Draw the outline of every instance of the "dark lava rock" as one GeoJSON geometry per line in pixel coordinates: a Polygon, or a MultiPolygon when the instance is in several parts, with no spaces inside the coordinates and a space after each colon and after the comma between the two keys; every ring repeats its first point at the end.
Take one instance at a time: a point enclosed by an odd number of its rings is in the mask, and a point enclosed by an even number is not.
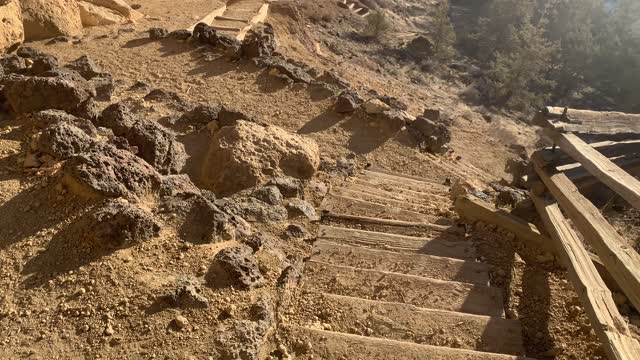
{"type": "Polygon", "coordinates": [[[424,117],[419,117],[409,125],[409,130],[411,131],[418,142],[418,145],[421,151],[425,151],[433,153],[446,153],[449,149],[447,144],[451,141],[451,135],[449,130],[446,125],[440,123],[436,123],[424,117]]]}
{"type": "Polygon", "coordinates": [[[279,189],[274,185],[269,185],[261,188],[255,191],[252,196],[268,204],[273,205],[279,205],[282,203],[283,197],[279,189]]]}
{"type": "Polygon", "coordinates": [[[320,168],[324,171],[328,173],[336,174],[344,176],[354,176],[356,171],[356,161],[353,159],[349,159],[342,157],[334,162],[330,159],[321,159],[320,168]]]}
{"type": "Polygon", "coordinates": [[[250,31],[248,33],[242,43],[241,49],[243,57],[249,58],[272,56],[276,49],[276,44],[274,32],[272,27],[269,23],[262,26],[256,26],[250,31]]]}
{"type": "Polygon", "coordinates": [[[146,121],[138,121],[124,136],[130,144],[138,148],[138,155],[145,160],[163,174],[175,174],[180,172],[186,163],[187,155],[183,144],[177,141],[174,134],[156,122],[146,121]]]}
{"type": "Polygon", "coordinates": [[[218,115],[218,120],[221,127],[227,126],[231,126],[235,125],[238,120],[244,120],[252,122],[256,122],[255,118],[238,109],[224,105],[221,109],[218,115]]]}
{"type": "Polygon", "coordinates": [[[65,160],[88,150],[95,144],[95,141],[81,129],[75,126],[65,122],[60,122],[46,128],[38,138],[36,147],[39,152],[49,155],[59,160],[65,160]]]}
{"type": "Polygon", "coordinates": [[[39,128],[44,128],[61,123],[68,124],[80,129],[90,137],[95,137],[98,135],[98,131],[91,121],[69,114],[61,110],[45,110],[33,114],[32,117],[37,123],[39,128]]]}
{"type": "Polygon", "coordinates": [[[171,32],[166,36],[177,40],[187,40],[191,38],[192,34],[191,32],[185,29],[179,29],[181,30],[176,30],[172,32],[171,32]]]}
{"type": "Polygon", "coordinates": [[[335,111],[339,113],[349,113],[355,111],[364,101],[358,94],[352,91],[343,91],[338,97],[335,106],[335,111]]]}
{"type": "Polygon", "coordinates": [[[180,174],[178,175],[173,175],[163,176],[161,185],[159,193],[162,196],[195,195],[201,195],[201,191],[191,180],[186,174],[180,174]]]}
{"type": "Polygon", "coordinates": [[[28,67],[25,59],[19,56],[12,54],[6,55],[0,58],[0,65],[3,69],[5,74],[18,74],[26,71],[28,67]]]}
{"type": "Polygon", "coordinates": [[[276,222],[286,220],[288,216],[287,211],[283,206],[275,205],[271,205],[258,199],[251,197],[229,200],[228,200],[224,208],[228,212],[239,216],[251,222],[276,222]]]}
{"type": "Polygon", "coordinates": [[[176,287],[167,297],[173,307],[201,308],[206,308],[209,303],[208,299],[202,294],[203,292],[202,286],[198,280],[194,278],[185,277],[178,279],[176,287]]]}
{"type": "Polygon", "coordinates": [[[96,95],[95,99],[99,101],[110,101],[115,90],[115,85],[112,76],[108,73],[101,73],[91,79],[90,81],[96,89],[96,95]]]}
{"type": "Polygon", "coordinates": [[[409,106],[400,100],[394,97],[388,96],[378,96],[377,99],[394,109],[406,111],[409,109],[409,106]]]}
{"type": "Polygon", "coordinates": [[[101,74],[102,74],[102,70],[96,65],[94,61],[84,54],[83,56],[68,64],[64,67],[74,70],[87,80],[89,80],[101,74]]]}
{"type": "Polygon", "coordinates": [[[33,77],[28,77],[16,75],[4,77],[4,94],[11,108],[18,114],[35,112],[50,109],[58,109],[73,113],[82,103],[96,96],[95,88],[77,73],[69,70],[55,73],[51,72],[45,72],[41,76],[33,77]]]}
{"type": "Polygon", "coordinates": [[[66,162],[63,167],[64,181],[69,187],[79,195],[87,197],[103,196],[108,197],[119,197],[136,198],[157,190],[161,182],[161,176],[153,167],[143,160],[137,157],[129,151],[118,149],[110,145],[95,146],[87,152],[73,157],[66,162]]]}
{"type": "Polygon", "coordinates": [[[287,237],[291,239],[304,239],[309,237],[309,233],[307,231],[303,226],[295,224],[290,224],[287,228],[286,233],[287,237]]]}
{"type": "Polygon", "coordinates": [[[215,334],[214,341],[220,351],[221,359],[235,359],[258,360],[264,358],[262,352],[268,340],[268,337],[274,326],[275,319],[273,307],[269,304],[267,300],[262,300],[253,306],[250,312],[251,319],[247,320],[240,320],[230,323],[224,323],[216,329],[215,334]]]}
{"type": "Polygon", "coordinates": [[[206,125],[213,121],[218,120],[219,115],[222,109],[222,107],[218,105],[198,105],[189,111],[184,113],[179,119],[178,122],[180,123],[196,125],[206,125]]]}
{"type": "Polygon", "coordinates": [[[87,119],[92,121],[96,121],[100,115],[100,108],[97,103],[93,98],[89,98],[89,99],[83,102],[78,106],[76,110],[73,111],[72,114],[80,118],[87,119]]]}
{"type": "Polygon", "coordinates": [[[165,103],[170,106],[181,111],[185,111],[190,108],[189,104],[184,100],[176,93],[172,91],[167,91],[160,89],[154,89],[149,92],[144,98],[145,101],[150,102],[158,102],[165,103]]]}
{"type": "Polygon", "coordinates": [[[384,112],[378,116],[383,119],[387,130],[394,132],[398,131],[403,128],[406,124],[414,121],[414,119],[404,111],[400,110],[392,109],[393,110],[382,111],[384,112]]]}
{"type": "Polygon", "coordinates": [[[270,236],[260,232],[261,233],[255,233],[242,239],[242,243],[252,248],[253,251],[256,252],[272,241],[272,239],[270,236]]]}
{"type": "Polygon", "coordinates": [[[167,37],[169,33],[167,29],[161,28],[152,28],[148,30],[149,37],[150,39],[155,41],[163,39],[167,37]]]}
{"type": "Polygon", "coordinates": [[[420,35],[415,38],[408,43],[405,47],[405,49],[408,53],[408,54],[417,59],[422,59],[431,57],[433,54],[433,44],[431,40],[425,37],[420,35]]]}
{"type": "Polygon", "coordinates": [[[43,54],[32,58],[33,63],[26,73],[29,75],[39,75],[45,72],[51,71],[59,67],[59,63],[56,57],[49,55],[43,54]]]}
{"type": "Polygon", "coordinates": [[[34,48],[26,46],[22,46],[16,50],[16,55],[23,58],[34,59],[40,57],[46,56],[47,55],[43,52],[34,48]]]}
{"type": "Polygon", "coordinates": [[[299,66],[291,63],[287,61],[283,58],[279,56],[270,56],[266,57],[262,57],[256,62],[258,66],[277,70],[280,75],[283,75],[290,79],[295,83],[302,83],[309,84],[315,81],[313,77],[310,75],[303,69],[299,66]]]}
{"type": "Polygon", "coordinates": [[[236,246],[226,248],[217,253],[207,275],[207,282],[215,287],[236,286],[245,289],[249,289],[259,287],[264,283],[264,279],[260,270],[256,259],[251,248],[247,246],[236,246]]]}
{"type": "Polygon", "coordinates": [[[311,220],[319,220],[319,217],[315,209],[311,204],[304,200],[300,199],[291,199],[287,202],[286,206],[288,213],[291,218],[301,217],[305,217],[311,220]]]}
{"type": "Polygon", "coordinates": [[[302,182],[298,179],[291,177],[278,177],[270,180],[266,185],[273,185],[277,187],[285,198],[291,198],[300,197],[304,195],[304,187],[302,182]]]}
{"type": "Polygon", "coordinates": [[[118,136],[121,136],[127,133],[139,120],[124,103],[117,103],[111,105],[104,109],[104,110],[96,123],[97,126],[104,127],[113,130],[114,134],[118,136]]]}
{"type": "Polygon", "coordinates": [[[113,199],[115,200],[109,200],[100,208],[88,217],[87,236],[97,243],[119,248],[141,243],[157,235],[160,230],[160,226],[154,219],[152,214],[134,205],[127,202],[113,199]]]}

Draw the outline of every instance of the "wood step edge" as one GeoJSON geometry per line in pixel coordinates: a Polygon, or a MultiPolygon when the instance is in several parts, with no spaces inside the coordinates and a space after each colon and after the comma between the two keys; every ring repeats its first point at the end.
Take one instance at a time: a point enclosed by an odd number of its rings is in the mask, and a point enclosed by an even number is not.
{"type": "MultiPolygon", "coordinates": [[[[394,354],[395,356],[387,359],[393,360],[408,359],[412,360],[423,359],[442,359],[451,360],[455,359],[476,360],[535,360],[526,357],[492,353],[469,350],[418,344],[394,340],[361,336],[357,335],[308,328],[308,327],[285,325],[284,328],[294,334],[311,334],[316,336],[326,342],[331,340],[336,341],[342,340],[352,343],[348,347],[351,356],[355,350],[359,352],[364,349],[373,350],[385,348],[387,355],[394,354]],[[357,349],[352,345],[360,345],[361,349],[357,349]],[[406,357],[410,351],[412,357],[406,357]]],[[[314,350],[318,351],[319,345],[314,343],[314,350]]],[[[337,357],[328,359],[337,359],[337,357]]]]}
{"type": "MultiPolygon", "coordinates": [[[[432,240],[427,237],[423,237],[404,235],[382,232],[349,228],[340,226],[327,225],[321,224],[318,233],[318,237],[321,238],[323,237],[323,230],[327,228],[329,232],[332,228],[338,231],[351,232],[365,235],[368,234],[373,234],[401,240],[401,239],[412,240],[432,240]]],[[[461,236],[457,236],[457,239],[451,239],[451,241],[457,241],[466,240],[461,236]]],[[[464,235],[464,232],[451,232],[452,235],[464,235]]],[[[446,230],[441,232],[447,232],[446,230]]]]}
{"type": "Polygon", "coordinates": [[[390,177],[408,180],[419,183],[423,183],[444,189],[448,190],[449,187],[441,183],[434,181],[421,177],[407,174],[399,173],[391,171],[377,167],[371,167],[364,170],[365,175],[367,172],[381,175],[385,175],[390,177]]]}
{"type": "Polygon", "coordinates": [[[424,228],[435,231],[455,234],[464,235],[465,231],[464,227],[451,225],[452,226],[423,222],[413,222],[398,220],[361,216],[336,213],[329,210],[322,210],[321,217],[329,219],[333,218],[338,219],[354,221],[371,224],[386,225],[402,227],[424,228]]]}

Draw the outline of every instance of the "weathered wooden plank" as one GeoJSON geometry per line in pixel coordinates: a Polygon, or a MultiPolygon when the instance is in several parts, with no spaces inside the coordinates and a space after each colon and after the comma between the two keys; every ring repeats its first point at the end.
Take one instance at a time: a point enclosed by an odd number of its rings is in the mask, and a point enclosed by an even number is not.
{"type": "Polygon", "coordinates": [[[200,23],[204,23],[210,26],[215,19],[215,18],[222,15],[226,10],[227,6],[226,5],[222,5],[222,6],[216,9],[199,21],[188,28],[188,31],[193,32],[193,29],[194,31],[196,25],[200,23]]]}
{"type": "Polygon", "coordinates": [[[442,225],[424,222],[413,222],[389,219],[378,218],[372,217],[353,215],[342,214],[329,211],[322,211],[322,219],[330,219],[349,220],[359,222],[365,224],[372,224],[389,226],[422,228],[423,229],[464,235],[464,230],[459,227],[453,226],[442,225]]]}
{"type": "Polygon", "coordinates": [[[574,287],[585,309],[593,327],[610,359],[634,359],[636,355],[640,353],[640,345],[631,336],[628,326],[620,314],[613,300],[611,293],[599,275],[588,252],[587,252],[578,236],[564,217],[555,200],[542,198],[532,194],[532,198],[543,221],[554,242],[558,256],[567,270],[568,276],[574,287]]]}
{"type": "MultiPolygon", "coordinates": [[[[632,155],[630,156],[636,155],[640,156],[640,140],[627,140],[625,141],[606,141],[591,143],[589,145],[608,158],[614,158],[632,155]]],[[[562,151],[557,149],[555,151],[551,148],[546,148],[542,150],[545,154],[545,157],[549,163],[553,162],[555,166],[573,165],[575,161],[573,158],[562,151]]]]}
{"type": "Polygon", "coordinates": [[[640,255],[632,248],[626,242],[607,221],[596,207],[578,191],[576,187],[565,174],[552,167],[545,168],[537,153],[533,153],[532,158],[536,171],[549,190],[579,230],[585,239],[594,249],[620,287],[635,307],[640,310],[640,255]]]}
{"type": "Polygon", "coordinates": [[[617,193],[637,209],[640,209],[640,181],[636,179],[589,145],[573,134],[556,134],[553,139],[560,147],[565,152],[581,163],[584,168],[606,185],[617,193]]]}
{"type": "Polygon", "coordinates": [[[550,251],[554,250],[550,243],[548,238],[542,234],[535,225],[527,222],[503,210],[495,208],[494,206],[481,200],[467,196],[458,196],[455,202],[455,210],[461,217],[472,220],[478,220],[496,225],[515,234],[517,238],[536,244],[546,250],[550,251]]]}
{"type": "Polygon", "coordinates": [[[618,112],[600,112],[585,110],[567,109],[565,114],[565,108],[557,107],[548,107],[536,114],[532,122],[536,125],[555,129],[562,132],[567,132],[597,134],[636,134],[640,133],[640,115],[636,114],[629,114],[618,112]]]}

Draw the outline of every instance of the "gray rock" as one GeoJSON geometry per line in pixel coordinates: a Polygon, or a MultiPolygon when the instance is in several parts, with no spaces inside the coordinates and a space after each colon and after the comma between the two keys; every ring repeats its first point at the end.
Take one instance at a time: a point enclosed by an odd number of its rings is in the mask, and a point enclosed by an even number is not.
{"type": "Polygon", "coordinates": [[[39,127],[44,128],[61,123],[68,124],[81,129],[85,133],[91,137],[95,137],[98,135],[98,131],[91,121],[67,113],[67,112],[60,110],[45,110],[33,114],[32,117],[39,127]]]}
{"type": "Polygon", "coordinates": [[[309,233],[307,231],[303,226],[295,224],[290,224],[287,228],[286,233],[287,237],[291,239],[304,239],[309,237],[309,233]]]}
{"type": "Polygon", "coordinates": [[[189,277],[183,277],[178,280],[175,289],[167,296],[172,306],[178,307],[197,308],[204,308],[208,307],[209,301],[202,293],[203,291],[202,286],[197,279],[189,277]]]}
{"type": "Polygon", "coordinates": [[[222,107],[218,105],[198,105],[189,111],[184,113],[178,120],[179,123],[195,125],[206,125],[213,121],[218,120],[222,107]]]}
{"type": "Polygon", "coordinates": [[[302,182],[298,179],[291,177],[278,177],[268,181],[267,185],[273,185],[277,187],[285,198],[289,198],[300,197],[304,195],[304,187],[302,182]]]}
{"type": "Polygon", "coordinates": [[[358,94],[352,91],[343,91],[338,97],[335,106],[335,111],[339,113],[347,113],[355,111],[364,101],[358,94]]]}
{"type": "Polygon", "coordinates": [[[410,124],[409,128],[418,142],[418,145],[421,150],[433,153],[446,153],[449,149],[447,144],[451,141],[451,135],[449,129],[443,124],[434,122],[424,117],[419,117],[410,124]]]}
{"type": "Polygon", "coordinates": [[[149,36],[150,39],[155,41],[163,39],[167,37],[169,33],[167,29],[161,28],[152,28],[148,30],[149,36]]]}
{"type": "Polygon", "coordinates": [[[220,110],[218,116],[218,120],[221,127],[227,126],[231,126],[235,125],[237,121],[242,120],[250,121],[255,123],[257,121],[250,115],[238,109],[225,105],[220,110]]]}
{"type": "Polygon", "coordinates": [[[161,176],[153,167],[143,160],[137,157],[129,151],[118,149],[110,145],[94,146],[90,151],[71,157],[63,166],[63,172],[66,182],[75,185],[70,187],[75,190],[80,184],[79,195],[88,196],[120,197],[135,198],[157,191],[161,182],[161,176]]]}
{"type": "Polygon", "coordinates": [[[196,195],[200,195],[202,194],[200,190],[190,179],[187,174],[181,174],[177,175],[170,175],[162,177],[162,181],[159,192],[160,196],[196,195]]]}
{"type": "Polygon", "coordinates": [[[405,111],[393,109],[392,110],[388,110],[379,115],[388,130],[394,132],[398,131],[403,128],[406,124],[414,121],[415,119],[405,112],[405,111]]]}
{"type": "Polygon", "coordinates": [[[68,70],[69,71],[44,72],[41,76],[29,77],[15,75],[4,77],[4,94],[9,104],[14,111],[19,114],[35,112],[50,109],[55,109],[64,110],[68,112],[74,112],[82,103],[96,96],[95,88],[86,80],[74,71],[68,70]]]}
{"type": "Polygon", "coordinates": [[[283,206],[275,205],[270,205],[258,199],[251,197],[229,200],[224,209],[230,213],[237,215],[251,222],[276,222],[286,220],[288,216],[287,211],[283,206]]]}
{"type": "Polygon", "coordinates": [[[264,358],[262,351],[275,324],[275,319],[273,307],[265,300],[261,300],[251,308],[251,319],[247,320],[239,320],[229,324],[224,324],[217,328],[214,340],[221,352],[221,359],[228,359],[259,360],[264,358]]]}
{"type": "Polygon", "coordinates": [[[300,83],[309,84],[315,82],[312,76],[300,67],[287,61],[280,56],[269,56],[260,58],[257,62],[258,66],[277,70],[278,73],[290,79],[295,83],[300,83]]]}
{"type": "Polygon", "coordinates": [[[116,200],[108,200],[105,204],[86,218],[87,226],[86,233],[87,237],[98,243],[114,247],[123,247],[132,245],[143,242],[157,235],[160,230],[160,226],[153,218],[152,214],[128,202],[116,200]]]}
{"type": "Polygon", "coordinates": [[[288,211],[289,217],[294,218],[301,217],[305,217],[312,221],[319,220],[319,217],[314,207],[309,203],[301,199],[291,199],[287,202],[286,207],[288,211]]]}
{"type": "Polygon", "coordinates": [[[171,32],[166,36],[177,40],[187,40],[191,38],[192,34],[191,32],[185,29],[179,29],[181,30],[176,30],[172,32],[171,32]]]}
{"type": "Polygon", "coordinates": [[[251,248],[247,246],[236,246],[226,248],[217,253],[207,275],[207,282],[214,287],[236,286],[243,289],[249,289],[258,287],[263,285],[264,279],[259,267],[256,259],[251,248]]]}
{"type": "Polygon", "coordinates": [[[212,243],[220,241],[226,241],[235,240],[238,236],[242,236],[245,232],[243,220],[236,216],[228,214],[202,195],[191,195],[187,193],[183,193],[175,196],[167,196],[163,197],[160,208],[162,213],[170,214],[179,217],[178,222],[182,224],[180,228],[180,237],[186,241],[193,243],[212,243]]]}
{"type": "Polygon", "coordinates": [[[115,90],[115,85],[112,76],[108,73],[101,73],[89,79],[90,81],[96,89],[96,95],[95,99],[99,101],[110,101],[115,90]]]}
{"type": "Polygon", "coordinates": [[[114,134],[118,136],[124,136],[139,120],[124,103],[117,103],[109,106],[102,112],[96,123],[97,126],[104,127],[113,130],[114,134]]]}
{"type": "Polygon", "coordinates": [[[99,75],[103,74],[102,70],[96,65],[94,61],[87,56],[85,54],[79,58],[65,66],[66,68],[74,70],[87,80],[90,80],[99,75]]]}
{"type": "Polygon", "coordinates": [[[0,65],[3,69],[5,74],[19,74],[27,70],[28,66],[24,58],[16,55],[10,54],[11,55],[6,55],[0,58],[0,65]]]}
{"type": "Polygon", "coordinates": [[[59,160],[65,160],[86,151],[94,145],[95,141],[81,129],[75,126],[65,122],[60,122],[46,128],[38,138],[36,147],[40,153],[47,154],[59,160]]]}
{"type": "Polygon", "coordinates": [[[247,58],[264,57],[273,55],[276,49],[276,44],[274,32],[272,26],[269,24],[265,24],[261,26],[255,26],[246,36],[242,43],[241,50],[243,56],[247,58]]]}
{"type": "Polygon", "coordinates": [[[268,204],[273,205],[281,205],[283,198],[282,194],[278,188],[274,185],[269,185],[261,188],[255,191],[252,196],[268,204]]]}
{"type": "Polygon", "coordinates": [[[138,121],[124,136],[130,144],[138,148],[138,155],[145,160],[163,174],[175,174],[181,172],[186,163],[187,155],[183,144],[177,141],[174,134],[156,122],[146,121],[138,121]]]}

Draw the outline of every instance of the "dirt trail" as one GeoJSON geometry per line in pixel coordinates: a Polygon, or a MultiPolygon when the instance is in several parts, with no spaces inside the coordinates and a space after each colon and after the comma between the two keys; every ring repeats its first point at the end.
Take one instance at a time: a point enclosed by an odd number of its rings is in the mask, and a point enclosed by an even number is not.
{"type": "Polygon", "coordinates": [[[447,207],[448,187],[415,177],[378,170],[367,170],[362,175],[334,190],[325,203],[325,224],[321,226],[310,261],[306,263],[300,287],[293,296],[293,303],[283,327],[289,331],[289,349],[299,358],[341,359],[345,355],[359,359],[422,359],[427,358],[450,359],[508,359],[525,358],[519,321],[505,318],[502,289],[490,285],[488,265],[476,261],[477,254],[464,229],[452,225],[419,224],[397,226],[397,220],[434,222],[448,224],[452,221],[443,217],[443,208],[447,207]],[[395,231],[369,231],[370,223],[395,227],[395,231]],[[396,234],[408,232],[412,227],[414,236],[396,234]],[[348,224],[335,220],[349,219],[348,224]]]}

